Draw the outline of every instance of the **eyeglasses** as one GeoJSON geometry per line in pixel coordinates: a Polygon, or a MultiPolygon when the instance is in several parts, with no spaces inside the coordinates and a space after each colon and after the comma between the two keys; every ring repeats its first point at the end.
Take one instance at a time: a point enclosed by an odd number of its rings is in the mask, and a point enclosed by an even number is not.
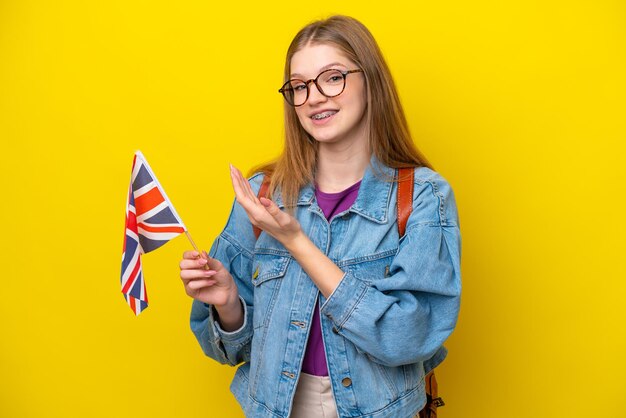
{"type": "Polygon", "coordinates": [[[289,105],[296,107],[303,105],[308,99],[310,90],[309,85],[313,82],[321,94],[329,98],[335,97],[339,95],[344,91],[346,83],[346,76],[351,73],[364,72],[360,69],[357,69],[345,71],[341,71],[336,69],[329,69],[322,72],[314,79],[310,79],[306,81],[298,79],[292,79],[287,82],[277,91],[282,94],[289,105]]]}

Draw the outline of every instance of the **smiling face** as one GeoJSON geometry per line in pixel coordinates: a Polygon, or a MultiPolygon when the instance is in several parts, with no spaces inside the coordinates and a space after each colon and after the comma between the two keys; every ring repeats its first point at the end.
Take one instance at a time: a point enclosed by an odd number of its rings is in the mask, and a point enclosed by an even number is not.
{"type": "MultiPolygon", "coordinates": [[[[329,98],[320,93],[314,83],[309,84],[309,98],[304,105],[295,108],[296,113],[303,128],[316,140],[321,143],[347,143],[351,144],[362,141],[363,145],[367,145],[367,123],[366,113],[367,103],[365,81],[363,73],[358,72],[347,75],[345,89],[340,95],[329,98]]],[[[337,69],[341,71],[345,71],[358,69],[357,65],[345,57],[338,48],[325,44],[309,44],[294,54],[291,60],[291,71],[290,78],[305,80],[315,79],[323,71],[329,69],[337,69]]]]}

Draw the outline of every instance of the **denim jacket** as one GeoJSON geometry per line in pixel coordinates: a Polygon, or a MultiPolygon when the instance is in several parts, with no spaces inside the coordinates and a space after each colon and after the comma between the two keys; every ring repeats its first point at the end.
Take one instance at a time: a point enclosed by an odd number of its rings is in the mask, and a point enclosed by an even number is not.
{"type": "MultiPolygon", "coordinates": [[[[219,259],[236,280],[244,313],[244,323],[240,329],[229,333],[221,329],[212,306],[193,300],[191,315],[191,327],[205,354],[223,364],[240,365],[231,384],[232,391],[248,417],[288,418],[299,376],[315,304],[319,301],[322,333],[333,394],[340,417],[411,418],[425,405],[424,375],[445,358],[446,352],[442,345],[454,329],[460,306],[460,236],[457,210],[452,190],[444,178],[426,167],[416,169],[412,211],[403,237],[399,237],[396,213],[397,183],[388,180],[396,172],[372,158],[352,207],[327,221],[316,202],[313,185],[306,186],[300,191],[295,216],[309,237],[344,273],[342,280],[327,300],[292,256],[278,241],[263,232],[257,240],[245,211],[235,201],[225,228],[212,245],[210,256],[219,259]]],[[[258,173],[249,180],[255,193],[259,190],[263,175],[258,173]]],[[[279,194],[273,199],[282,208],[282,200],[279,194]]]]}

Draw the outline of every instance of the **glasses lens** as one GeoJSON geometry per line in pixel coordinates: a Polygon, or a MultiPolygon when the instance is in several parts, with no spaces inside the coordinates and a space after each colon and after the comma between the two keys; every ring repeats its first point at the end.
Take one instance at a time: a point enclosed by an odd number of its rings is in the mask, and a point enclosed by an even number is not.
{"type": "Polygon", "coordinates": [[[305,82],[301,80],[293,79],[284,84],[282,88],[282,92],[285,99],[290,105],[294,106],[298,106],[302,105],[306,101],[307,95],[307,86],[305,82]]]}
{"type": "Polygon", "coordinates": [[[318,86],[322,89],[322,93],[328,97],[333,97],[339,95],[344,90],[345,84],[345,79],[343,75],[340,71],[331,69],[323,72],[318,76],[318,86]]]}

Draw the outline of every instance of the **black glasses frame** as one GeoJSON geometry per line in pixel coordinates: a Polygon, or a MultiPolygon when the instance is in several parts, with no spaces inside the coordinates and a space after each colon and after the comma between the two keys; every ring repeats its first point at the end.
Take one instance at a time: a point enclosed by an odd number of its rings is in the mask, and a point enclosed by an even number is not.
{"type": "Polygon", "coordinates": [[[323,71],[314,79],[310,79],[306,81],[299,79],[292,79],[287,82],[277,91],[282,94],[288,104],[294,107],[298,107],[304,105],[307,101],[310,94],[310,84],[313,83],[315,84],[319,92],[326,97],[330,98],[335,97],[339,95],[345,90],[346,82],[346,78],[348,74],[362,72],[364,71],[362,69],[358,69],[342,71],[337,69],[330,69],[323,71]],[[326,94],[318,83],[318,79],[324,74],[331,71],[335,71],[340,73],[343,77],[343,86],[340,92],[334,95],[330,95],[326,94]],[[288,86],[294,81],[300,81],[304,83],[306,87],[307,91],[306,98],[302,104],[296,105],[288,98],[289,91],[293,91],[293,88],[288,86]]]}

